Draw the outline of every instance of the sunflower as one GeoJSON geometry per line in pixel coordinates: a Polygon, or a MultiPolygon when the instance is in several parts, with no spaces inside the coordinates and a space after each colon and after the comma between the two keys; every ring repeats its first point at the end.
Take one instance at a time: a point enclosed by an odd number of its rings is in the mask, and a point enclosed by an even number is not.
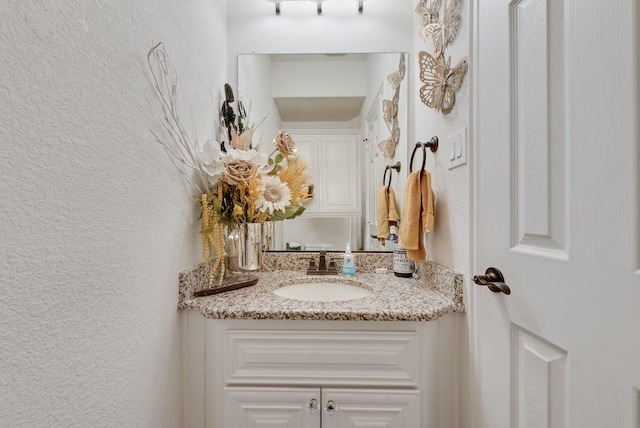
{"type": "Polygon", "coordinates": [[[268,211],[270,215],[275,211],[285,211],[285,209],[291,202],[291,191],[287,185],[288,184],[282,182],[278,176],[262,176],[262,183],[259,187],[260,193],[256,201],[256,207],[260,209],[264,212],[268,211]]]}

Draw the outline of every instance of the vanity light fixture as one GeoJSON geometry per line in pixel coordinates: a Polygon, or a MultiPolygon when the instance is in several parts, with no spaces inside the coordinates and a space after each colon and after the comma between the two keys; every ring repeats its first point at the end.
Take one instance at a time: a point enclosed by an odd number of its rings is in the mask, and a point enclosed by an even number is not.
{"type": "Polygon", "coordinates": [[[266,0],[272,3],[275,3],[275,10],[277,15],[281,14],[280,13],[280,4],[287,1],[308,1],[315,2],[317,5],[317,14],[320,15],[322,14],[322,2],[326,0],[266,0]]]}
{"type": "MultiPolygon", "coordinates": [[[[322,14],[322,2],[327,0],[266,0],[275,4],[275,11],[278,16],[280,13],[280,4],[287,1],[309,1],[317,3],[317,14],[320,15],[322,14]]],[[[358,9],[359,13],[363,13],[363,6],[365,0],[358,0],[358,9]]]]}

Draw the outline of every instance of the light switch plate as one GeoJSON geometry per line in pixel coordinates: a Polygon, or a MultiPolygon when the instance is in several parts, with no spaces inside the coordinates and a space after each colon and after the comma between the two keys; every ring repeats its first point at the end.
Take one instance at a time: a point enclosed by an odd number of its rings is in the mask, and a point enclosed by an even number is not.
{"type": "Polygon", "coordinates": [[[467,128],[463,127],[461,130],[449,137],[450,149],[451,155],[449,161],[449,169],[453,169],[460,166],[467,164],[467,128]]]}

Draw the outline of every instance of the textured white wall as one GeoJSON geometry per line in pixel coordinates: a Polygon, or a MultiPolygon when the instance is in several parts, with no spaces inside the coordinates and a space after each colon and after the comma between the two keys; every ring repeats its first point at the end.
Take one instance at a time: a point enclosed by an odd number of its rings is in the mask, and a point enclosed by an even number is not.
{"type": "MultiPolygon", "coordinates": [[[[434,135],[439,136],[439,148],[436,154],[428,153],[427,169],[432,173],[434,190],[437,194],[436,223],[428,238],[431,259],[464,272],[467,279],[469,277],[470,261],[470,169],[468,164],[451,170],[447,169],[451,146],[448,138],[464,127],[469,127],[469,73],[465,77],[463,86],[456,95],[456,106],[450,114],[444,115],[422,103],[418,94],[423,83],[420,79],[417,58],[418,52],[424,50],[432,52],[432,48],[419,35],[420,21],[418,15],[414,13],[414,50],[413,65],[415,72],[411,76],[410,90],[412,102],[409,115],[414,131],[416,141],[427,141],[434,135]]],[[[469,55],[469,1],[462,1],[461,14],[463,18],[460,31],[455,41],[446,51],[446,57],[450,56],[453,66],[463,57],[469,55]]],[[[418,164],[422,157],[416,152],[415,168],[420,168],[418,164]]],[[[413,148],[409,147],[409,157],[413,148]]],[[[467,145],[472,146],[470,139],[467,145]]],[[[471,135],[468,128],[467,135],[471,135]]]]}
{"type": "Polygon", "coordinates": [[[197,238],[192,229],[198,214],[193,210],[189,190],[180,180],[163,150],[151,139],[149,128],[159,129],[148,90],[145,56],[153,42],[164,41],[178,72],[185,121],[206,138],[214,119],[208,88],[219,88],[227,74],[225,0],[114,0],[106,2],[79,0],[3,0],[0,4],[0,221],[0,426],[59,426],[178,427],[180,418],[180,337],[176,304],[178,271],[198,259],[197,238]]]}

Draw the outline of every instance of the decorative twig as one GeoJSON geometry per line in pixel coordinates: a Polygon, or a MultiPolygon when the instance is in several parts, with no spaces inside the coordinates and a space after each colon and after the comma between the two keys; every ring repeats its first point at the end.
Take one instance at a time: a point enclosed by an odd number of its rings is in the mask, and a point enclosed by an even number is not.
{"type": "Polygon", "coordinates": [[[165,149],[180,172],[195,189],[200,194],[207,193],[208,183],[206,175],[199,166],[197,137],[194,130],[194,139],[191,138],[182,123],[177,98],[177,75],[161,41],[151,48],[147,56],[147,60],[151,76],[150,81],[156,95],[160,102],[160,107],[153,106],[165,132],[171,140],[171,144],[164,141],[157,134],[152,131],[154,137],[165,149]],[[182,165],[196,172],[197,180],[193,179],[178,165],[182,165]]]}

